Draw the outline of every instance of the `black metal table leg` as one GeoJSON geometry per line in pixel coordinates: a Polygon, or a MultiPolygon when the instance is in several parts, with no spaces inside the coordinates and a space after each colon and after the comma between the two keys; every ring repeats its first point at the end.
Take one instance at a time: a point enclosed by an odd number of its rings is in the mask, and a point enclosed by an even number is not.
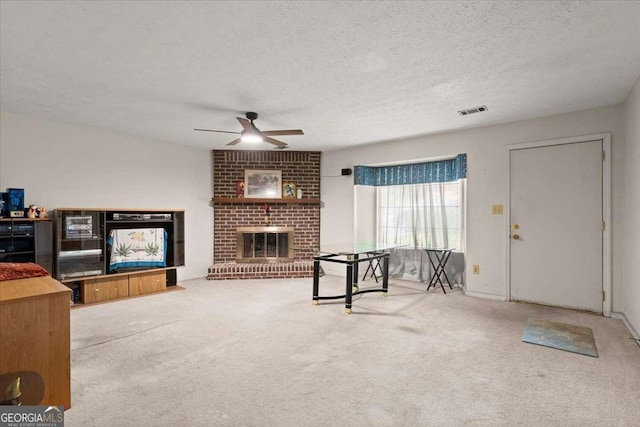
{"type": "Polygon", "coordinates": [[[383,292],[383,296],[387,296],[388,286],[389,261],[390,255],[389,253],[385,253],[383,258],[382,273],[383,284],[382,285],[383,292]]]}
{"type": "Polygon", "coordinates": [[[358,277],[359,267],[358,269],[359,264],[358,260],[359,258],[358,254],[354,254],[353,257],[352,261],[353,269],[353,286],[357,292],[358,288],[359,290],[358,283],[358,277]]]}
{"type": "Polygon", "coordinates": [[[365,280],[370,271],[371,272],[371,276],[376,280],[377,283],[378,279],[376,275],[375,276],[375,271],[373,271],[373,261],[371,260],[369,260],[368,265],[363,276],[362,280],[365,280]]]}
{"type": "MultiPolygon", "coordinates": [[[[436,273],[438,269],[432,258],[432,257],[431,253],[433,252],[426,250],[430,264],[434,271],[433,277],[432,275],[431,277],[427,288],[427,292],[433,285],[435,288],[435,284],[437,283],[437,277],[436,273]]],[[[435,255],[437,260],[437,254],[435,253],[434,252],[434,257],[435,255]]]]}
{"type": "MultiPolygon", "coordinates": [[[[352,298],[353,290],[354,282],[353,284],[354,265],[353,261],[347,264],[346,281],[345,304],[345,313],[348,315],[352,313],[352,298]]],[[[357,262],[354,264],[357,265],[357,262]]]]}
{"type": "Polygon", "coordinates": [[[451,290],[453,289],[451,285],[451,283],[446,273],[445,268],[447,262],[452,252],[453,251],[445,251],[447,252],[443,253],[442,259],[440,263],[442,267],[441,268],[441,272],[444,277],[445,278],[447,283],[451,290]]]}
{"type": "Polygon", "coordinates": [[[319,302],[318,298],[319,294],[319,278],[320,264],[320,260],[316,259],[314,259],[313,270],[313,304],[318,306],[319,302]]]}
{"type": "MultiPolygon", "coordinates": [[[[368,265],[362,278],[362,281],[366,279],[368,274],[370,273],[371,277],[375,279],[376,283],[380,282],[378,278],[383,276],[382,269],[379,258],[371,259],[368,261],[368,265]],[[380,274],[377,273],[378,269],[380,272],[380,274]]],[[[378,254],[374,252],[370,252],[372,253],[367,253],[367,256],[376,255],[378,254]]]]}
{"type": "MultiPolygon", "coordinates": [[[[378,277],[376,275],[376,270],[377,268],[380,272],[380,277],[384,276],[383,275],[383,272],[382,267],[380,264],[380,259],[376,259],[375,262],[376,262],[376,266],[373,269],[373,273],[374,277],[378,277]]],[[[389,255],[391,254],[387,253],[387,257],[391,256],[389,255]]]]}

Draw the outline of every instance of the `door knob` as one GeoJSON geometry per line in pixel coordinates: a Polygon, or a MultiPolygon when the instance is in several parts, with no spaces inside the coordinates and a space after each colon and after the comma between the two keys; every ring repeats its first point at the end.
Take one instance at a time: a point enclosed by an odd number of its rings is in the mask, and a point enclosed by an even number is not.
{"type": "Polygon", "coordinates": [[[514,240],[519,240],[520,237],[519,234],[513,234],[512,237],[514,240]]]}

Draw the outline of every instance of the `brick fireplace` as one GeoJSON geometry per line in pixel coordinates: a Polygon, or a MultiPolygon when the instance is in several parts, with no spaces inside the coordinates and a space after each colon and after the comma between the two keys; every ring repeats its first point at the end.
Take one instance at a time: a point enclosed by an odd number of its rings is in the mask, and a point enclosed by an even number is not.
{"type": "MultiPolygon", "coordinates": [[[[313,257],[319,246],[320,232],[320,152],[213,150],[214,196],[212,200],[214,209],[214,255],[213,264],[209,269],[208,279],[237,279],[313,277],[313,257]],[[238,230],[254,229],[258,227],[293,228],[293,260],[287,259],[271,262],[244,260],[238,263],[238,230]],[[242,198],[237,197],[236,184],[244,181],[244,170],[281,170],[283,184],[293,182],[302,192],[303,198],[262,199],[242,198]]],[[[272,238],[265,234],[265,239],[272,238]]]]}

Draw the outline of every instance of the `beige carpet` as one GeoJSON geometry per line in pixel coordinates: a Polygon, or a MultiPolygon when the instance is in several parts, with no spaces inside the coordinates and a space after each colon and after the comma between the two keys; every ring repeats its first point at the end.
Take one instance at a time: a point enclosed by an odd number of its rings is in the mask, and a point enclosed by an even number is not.
{"type": "MultiPolygon", "coordinates": [[[[183,290],[72,310],[72,408],[65,413],[66,426],[514,426],[636,426],[640,417],[640,352],[620,321],[580,312],[466,297],[459,289],[444,295],[436,289],[426,293],[421,284],[393,280],[387,299],[374,292],[359,296],[354,302],[354,315],[346,316],[341,302],[325,302],[317,307],[311,304],[311,279],[216,281],[197,280],[181,283],[183,290]],[[521,342],[522,331],[529,317],[590,327],[598,345],[599,359],[521,342]]],[[[321,295],[343,290],[342,280],[329,276],[321,279],[321,295]]]]}

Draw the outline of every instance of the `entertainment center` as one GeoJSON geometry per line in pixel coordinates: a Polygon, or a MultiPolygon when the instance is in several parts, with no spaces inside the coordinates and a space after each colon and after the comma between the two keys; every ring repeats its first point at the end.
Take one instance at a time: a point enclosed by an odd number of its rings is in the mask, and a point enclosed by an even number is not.
{"type": "Polygon", "coordinates": [[[93,303],[162,291],[177,283],[176,268],[184,265],[184,210],[99,209],[83,208],[64,208],[55,210],[54,232],[55,236],[55,272],[57,279],[72,289],[74,302],[93,303]]]}

